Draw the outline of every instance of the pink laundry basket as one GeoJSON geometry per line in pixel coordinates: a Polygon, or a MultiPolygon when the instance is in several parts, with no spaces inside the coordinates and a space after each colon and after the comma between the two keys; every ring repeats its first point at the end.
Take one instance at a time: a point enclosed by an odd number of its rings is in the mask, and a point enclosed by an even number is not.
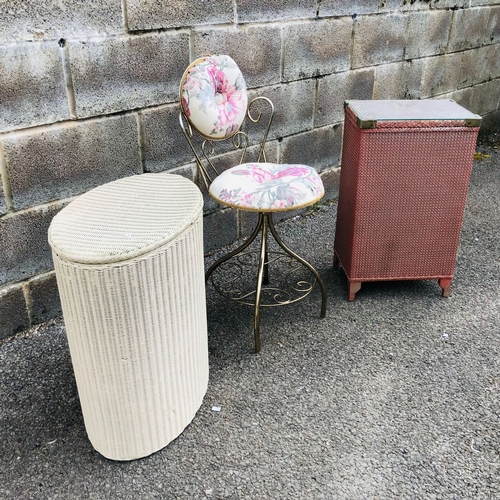
{"type": "Polygon", "coordinates": [[[418,101],[402,100],[356,101],[345,102],[345,120],[338,210],[334,249],[334,266],[341,264],[348,278],[349,300],[353,300],[362,283],[366,281],[438,279],[444,296],[448,296],[454,268],[474,153],[481,117],[470,112],[451,100],[428,100],[418,101]]]}

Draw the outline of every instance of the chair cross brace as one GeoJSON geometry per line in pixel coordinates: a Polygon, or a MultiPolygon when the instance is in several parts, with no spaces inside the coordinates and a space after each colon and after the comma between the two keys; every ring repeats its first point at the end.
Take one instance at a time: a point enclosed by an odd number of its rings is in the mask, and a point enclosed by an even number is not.
{"type": "MultiPolygon", "coordinates": [[[[205,275],[206,283],[212,278],[212,283],[218,292],[234,301],[254,306],[254,327],[255,349],[257,353],[261,350],[260,329],[260,311],[261,307],[277,306],[289,304],[303,299],[311,292],[316,282],[319,282],[322,298],[320,317],[324,319],[326,312],[326,289],[322,278],[313,266],[290,249],[280,238],[275,228],[272,217],[272,213],[266,212],[260,212],[258,222],[250,237],[235,249],[219,259],[209,268],[205,275]],[[243,253],[257,237],[260,232],[261,238],[260,250],[258,254],[258,271],[255,289],[251,292],[243,295],[233,290],[229,292],[221,289],[214,281],[212,275],[216,269],[225,263],[243,253]],[[269,272],[269,266],[278,259],[270,260],[270,254],[284,255],[310,271],[314,277],[314,281],[310,283],[301,280],[297,284],[300,288],[292,288],[299,293],[298,298],[281,300],[278,298],[284,294],[288,296],[289,292],[273,287],[267,287],[270,283],[269,272]],[[269,233],[285,253],[273,252],[269,251],[269,244],[268,239],[269,233]],[[274,296],[274,303],[266,304],[261,302],[262,294],[266,290],[271,291],[274,296]],[[248,297],[255,295],[253,302],[245,301],[248,297]]],[[[296,267],[289,273],[292,274],[298,268],[296,267]]]]}

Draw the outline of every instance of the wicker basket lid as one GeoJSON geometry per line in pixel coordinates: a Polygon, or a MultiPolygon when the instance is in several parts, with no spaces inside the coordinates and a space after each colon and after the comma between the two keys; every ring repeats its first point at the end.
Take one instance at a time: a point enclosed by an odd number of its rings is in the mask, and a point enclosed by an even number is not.
{"type": "Polygon", "coordinates": [[[178,236],[199,217],[203,204],[201,192],[193,182],[179,175],[164,173],[138,175],[120,179],[98,187],[82,195],[67,206],[54,217],[48,231],[49,242],[54,252],[62,259],[83,264],[107,264],[121,261],[142,255],[167,243],[178,236]]]}
{"type": "Polygon", "coordinates": [[[359,121],[364,122],[390,121],[425,120],[463,120],[470,122],[470,126],[479,126],[481,120],[481,116],[473,113],[456,103],[455,101],[447,99],[431,99],[427,100],[348,100],[345,102],[355,114],[359,121]]]}

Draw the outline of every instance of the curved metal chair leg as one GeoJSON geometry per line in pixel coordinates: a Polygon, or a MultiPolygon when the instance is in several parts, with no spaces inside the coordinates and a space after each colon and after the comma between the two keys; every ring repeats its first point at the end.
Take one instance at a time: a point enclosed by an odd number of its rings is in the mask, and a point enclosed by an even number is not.
{"type": "Polygon", "coordinates": [[[324,318],[326,314],[326,288],[323,281],[321,277],[314,267],[304,259],[298,255],[286,246],[282,241],[277,233],[272,220],[272,215],[266,213],[265,216],[268,220],[269,228],[274,238],[281,248],[288,254],[300,262],[305,266],[313,273],[319,284],[321,289],[322,297],[321,314],[321,318],[324,318]]]}
{"type": "Polygon", "coordinates": [[[241,245],[218,260],[209,268],[205,274],[205,282],[207,282],[210,276],[216,268],[249,246],[253,242],[260,231],[263,225],[264,218],[264,214],[259,213],[259,219],[256,227],[248,239],[241,245]]]}
{"type": "Polygon", "coordinates": [[[267,245],[268,223],[269,219],[268,214],[263,215],[262,230],[262,236],[258,270],[256,290],[254,312],[254,327],[255,347],[256,353],[260,352],[261,347],[260,334],[260,298],[262,289],[262,285],[266,274],[266,268],[268,267],[267,256],[267,245]]]}
{"type": "Polygon", "coordinates": [[[268,233],[266,230],[266,235],[263,241],[265,245],[264,269],[263,272],[263,283],[265,286],[269,285],[269,265],[268,244],[268,239],[267,235],[268,233]]]}

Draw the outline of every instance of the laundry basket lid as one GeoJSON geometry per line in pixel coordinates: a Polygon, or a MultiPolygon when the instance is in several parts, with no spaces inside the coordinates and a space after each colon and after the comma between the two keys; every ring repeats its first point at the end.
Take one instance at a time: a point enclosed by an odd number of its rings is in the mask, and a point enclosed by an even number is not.
{"type": "Polygon", "coordinates": [[[465,121],[466,126],[478,127],[481,122],[481,116],[471,112],[454,101],[450,99],[430,99],[426,100],[346,100],[344,105],[348,105],[358,119],[358,125],[362,128],[372,128],[376,126],[376,122],[381,121],[410,121],[408,120],[431,121],[465,121]]]}
{"type": "Polygon", "coordinates": [[[58,213],[51,222],[48,233],[49,242],[54,252],[62,259],[77,263],[88,264],[106,264],[122,261],[142,255],[163,245],[177,237],[199,217],[202,210],[203,200],[200,190],[193,182],[179,175],[165,173],[137,175],[117,180],[98,187],[78,197],[58,213]]]}

